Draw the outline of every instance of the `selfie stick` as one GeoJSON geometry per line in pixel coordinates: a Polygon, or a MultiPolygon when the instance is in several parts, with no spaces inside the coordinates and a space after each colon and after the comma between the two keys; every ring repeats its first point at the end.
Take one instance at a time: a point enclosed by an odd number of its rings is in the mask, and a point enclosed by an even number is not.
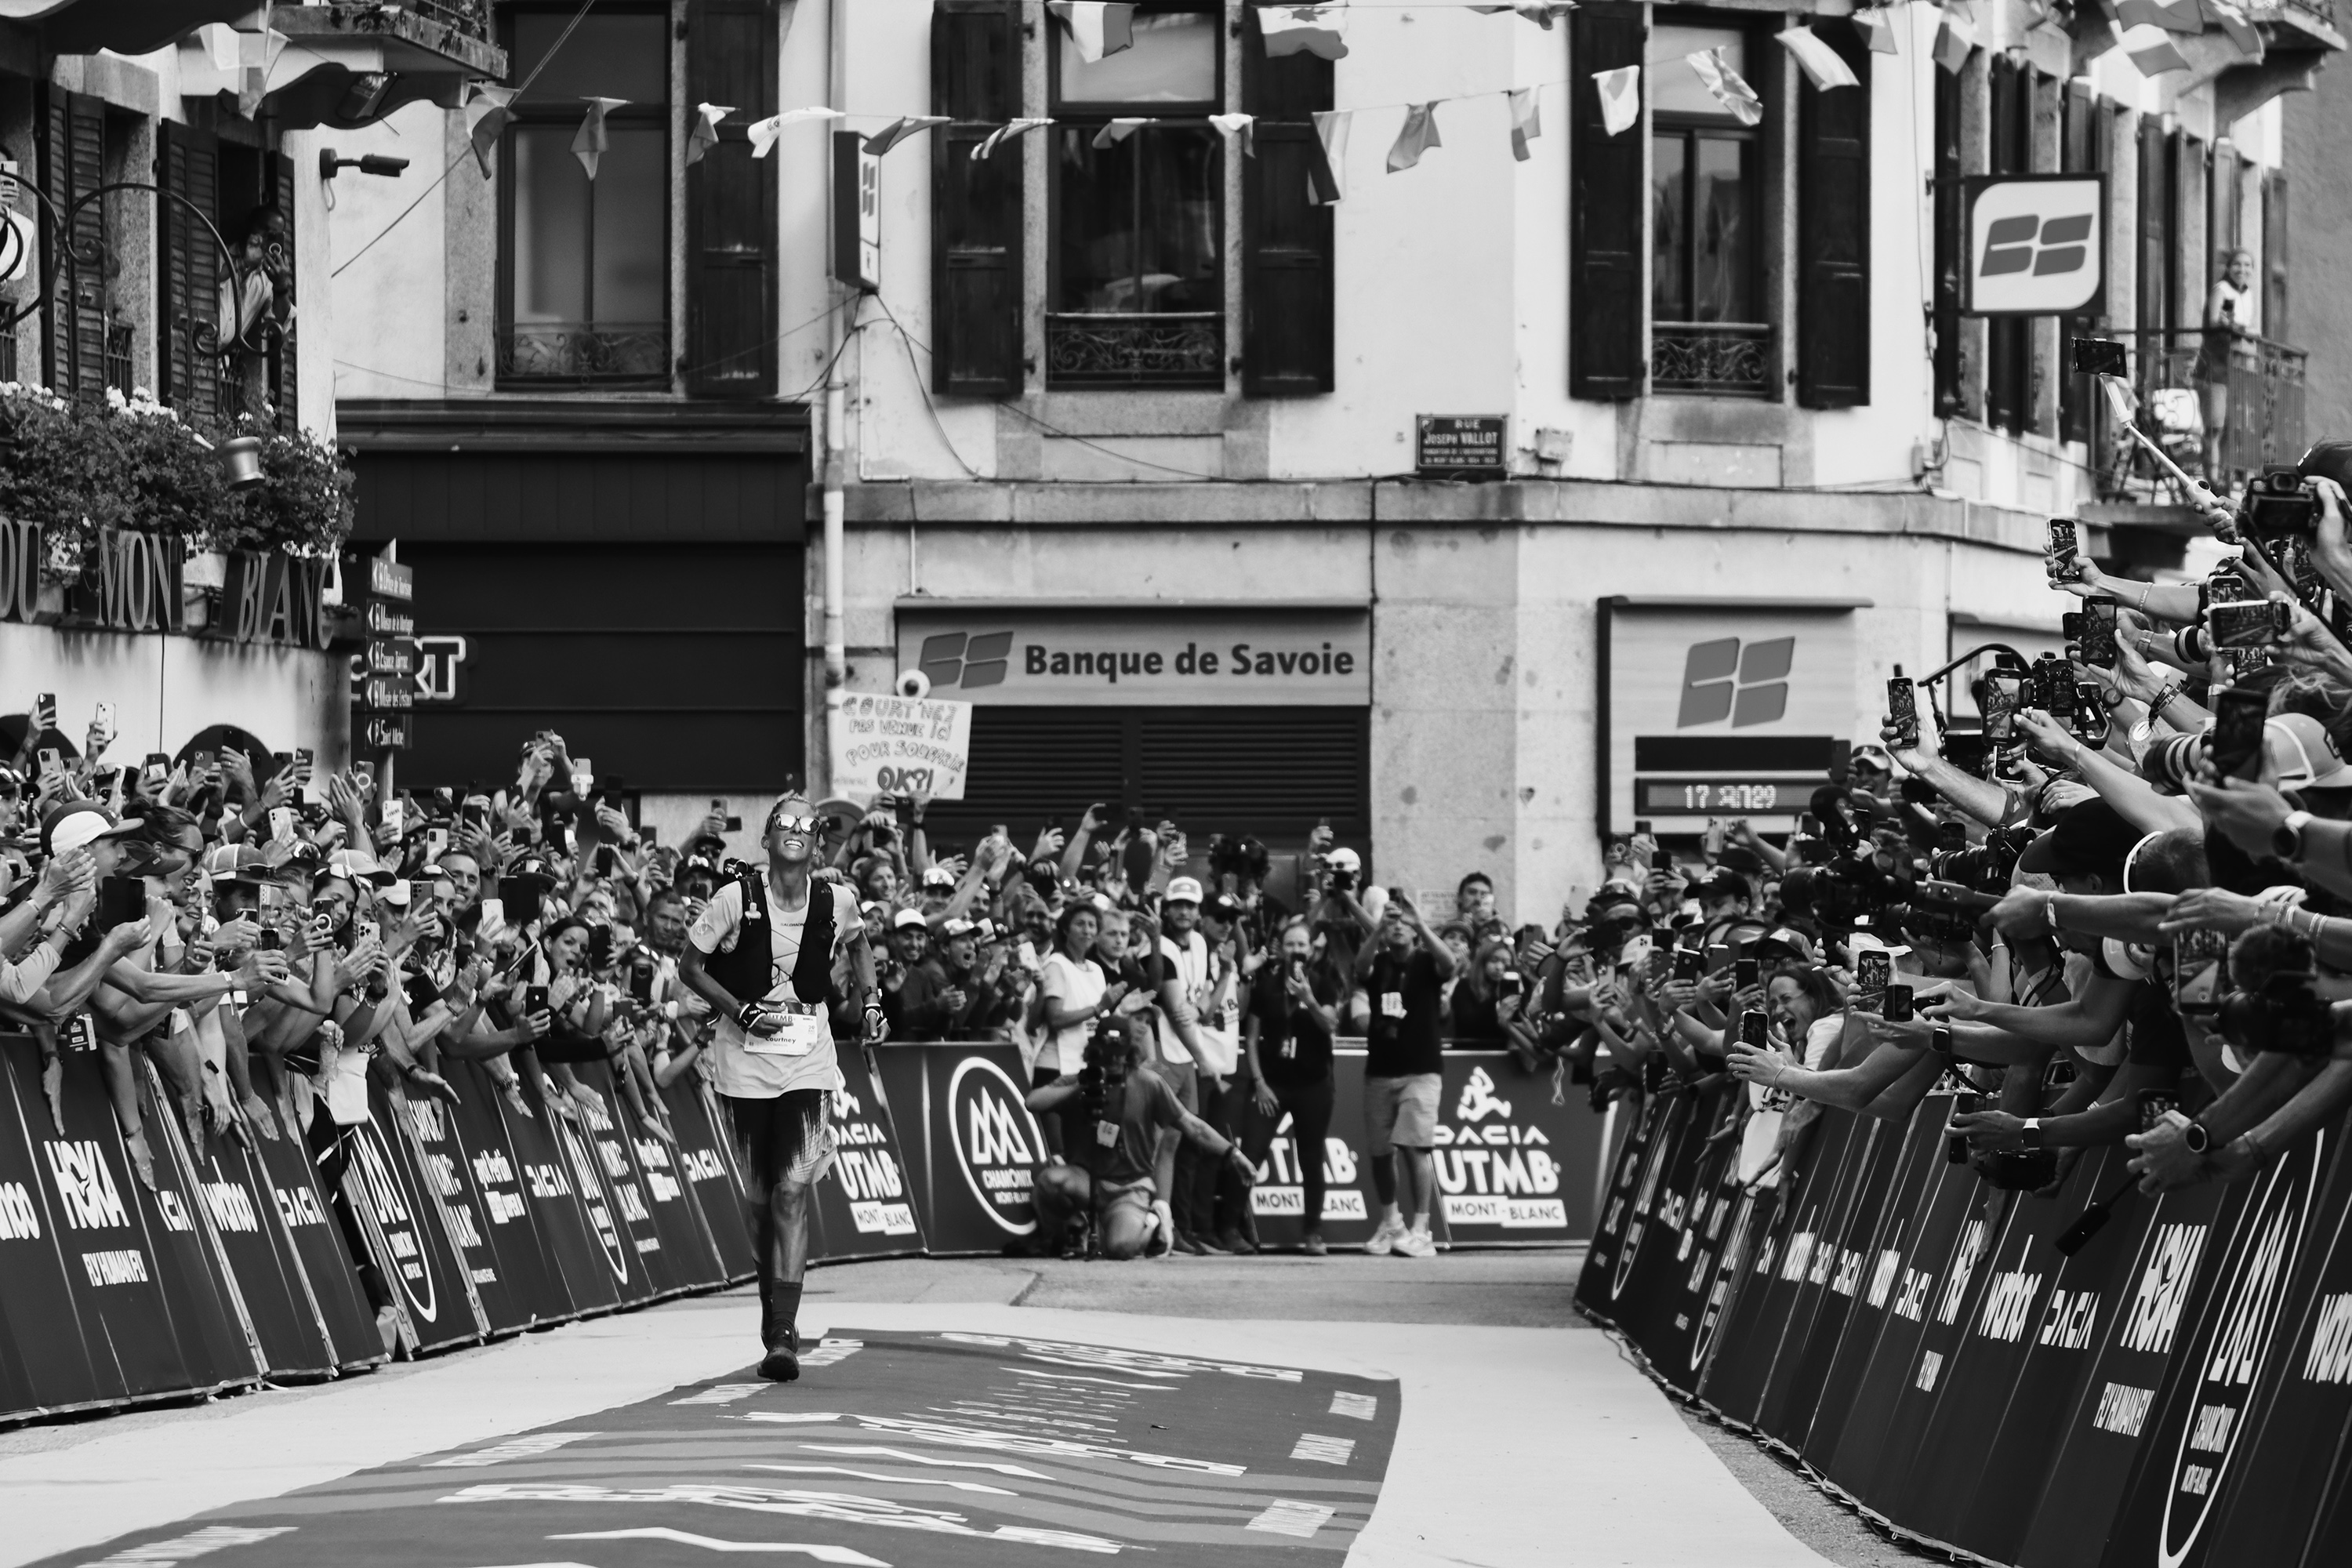
{"type": "Polygon", "coordinates": [[[2200,480],[2188,474],[2163,448],[2138,427],[2132,405],[2132,394],[2121,377],[2103,374],[2098,379],[2108,396],[2111,409],[2122,428],[2202,506],[2209,510],[2225,510],[2225,503],[2200,480]]]}

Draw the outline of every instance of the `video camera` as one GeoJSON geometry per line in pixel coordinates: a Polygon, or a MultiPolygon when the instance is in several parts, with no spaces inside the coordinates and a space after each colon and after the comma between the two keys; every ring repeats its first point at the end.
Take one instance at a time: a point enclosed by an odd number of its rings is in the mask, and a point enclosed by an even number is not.
{"type": "Polygon", "coordinates": [[[1857,806],[1847,791],[1833,784],[1814,790],[1807,816],[1817,831],[1792,843],[1805,863],[1786,869],[1780,890],[1783,909],[1793,915],[1809,916],[1827,930],[1849,930],[1861,919],[1876,916],[1906,900],[1911,888],[1908,879],[1878,865],[1870,829],[1875,820],[1875,806],[1857,806]]]}
{"type": "Polygon", "coordinates": [[[1077,1083],[1092,1125],[1117,1125],[1121,1120],[1127,1080],[1134,1063],[1134,1051],[1129,1033],[1129,1021],[1114,1016],[1099,1020],[1087,1041],[1077,1083]]]}

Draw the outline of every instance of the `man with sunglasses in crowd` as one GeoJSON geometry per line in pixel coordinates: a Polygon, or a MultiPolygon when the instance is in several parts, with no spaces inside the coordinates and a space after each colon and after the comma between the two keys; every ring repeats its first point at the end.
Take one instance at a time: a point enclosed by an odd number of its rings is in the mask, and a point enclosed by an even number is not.
{"type": "Polygon", "coordinates": [[[880,1039],[887,1027],[875,984],[875,967],[855,893],[845,886],[811,879],[818,861],[820,820],[806,797],[792,793],[774,803],[762,827],[765,869],[747,867],[718,887],[690,929],[679,973],[684,984],[710,1004],[717,1019],[709,1062],[741,1158],[747,1215],[759,1254],[764,1354],[759,1372],[775,1382],[794,1381],[799,1372],[796,1317],[808,1251],[808,1209],[833,1148],[827,1120],[831,1093],[844,1087],[830,1019],[835,960],[847,953],[853,1016],[861,1019],[863,1043],[880,1039]]]}

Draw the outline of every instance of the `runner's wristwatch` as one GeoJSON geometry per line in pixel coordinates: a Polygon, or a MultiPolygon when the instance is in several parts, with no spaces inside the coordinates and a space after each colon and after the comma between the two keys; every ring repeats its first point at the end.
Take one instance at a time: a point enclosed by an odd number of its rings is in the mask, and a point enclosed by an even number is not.
{"type": "Polygon", "coordinates": [[[755,1000],[742,1005],[736,1016],[736,1020],[740,1027],[749,1032],[758,1018],[765,1015],[769,1010],[763,1002],[755,1000]]]}
{"type": "Polygon", "coordinates": [[[2040,1151],[2043,1146],[2043,1130],[2040,1118],[2026,1118],[2023,1122],[2021,1133],[2021,1147],[2027,1151],[2040,1151]]]}
{"type": "Polygon", "coordinates": [[[2182,1143],[2191,1153],[2200,1156],[2206,1155],[2210,1148],[2210,1131],[2198,1121],[2190,1120],[2182,1128],[2182,1143]]]}

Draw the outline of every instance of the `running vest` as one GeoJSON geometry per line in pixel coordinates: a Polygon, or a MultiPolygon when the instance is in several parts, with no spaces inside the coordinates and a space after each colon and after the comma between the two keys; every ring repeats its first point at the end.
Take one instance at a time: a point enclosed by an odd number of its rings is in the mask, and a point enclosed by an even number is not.
{"type": "MultiPolygon", "coordinates": [[[[747,866],[738,873],[737,883],[744,904],[735,948],[709,953],[702,967],[740,1003],[766,997],[772,987],[773,953],[772,923],[763,872],[747,866]]],[[[835,901],[831,884],[812,879],[802,942],[791,978],[793,994],[804,1004],[828,1003],[832,993],[832,956],[835,939],[835,901]]]]}

